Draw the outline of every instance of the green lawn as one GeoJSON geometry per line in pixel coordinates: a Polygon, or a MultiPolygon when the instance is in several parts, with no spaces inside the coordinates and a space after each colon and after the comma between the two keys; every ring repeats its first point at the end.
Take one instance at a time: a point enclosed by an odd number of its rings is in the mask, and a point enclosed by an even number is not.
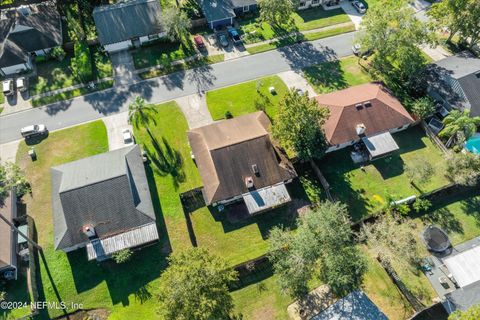
{"type": "MultiPolygon", "coordinates": [[[[27,303],[31,303],[31,298],[29,294],[27,283],[27,278],[26,269],[20,270],[18,270],[17,280],[4,283],[5,282],[0,282],[0,291],[6,292],[6,301],[27,303]]],[[[15,310],[8,310],[0,308],[0,319],[4,319],[6,320],[13,319],[17,319],[26,316],[31,313],[28,305],[26,307],[14,309],[15,310]]]]}
{"type": "MultiPolygon", "coordinates": [[[[40,299],[44,301],[58,301],[82,303],[85,309],[96,308],[104,308],[113,312],[112,317],[124,320],[123,315],[134,309],[135,314],[149,318],[155,318],[155,304],[150,298],[161,271],[165,266],[165,254],[161,243],[150,246],[135,253],[131,261],[120,266],[110,262],[99,264],[87,261],[84,249],[67,254],[53,250],[53,231],[51,201],[50,167],[107,151],[108,147],[106,128],[101,120],[83,125],[51,133],[49,137],[35,146],[38,157],[37,161],[32,162],[27,153],[29,147],[22,141],[17,156],[17,161],[24,170],[32,186],[33,195],[24,197],[29,214],[34,218],[38,234],[38,243],[44,247],[44,259],[40,259],[40,279],[39,283],[40,299]]],[[[61,315],[62,311],[50,309],[48,316],[43,313],[41,318],[50,318],[61,315]]],[[[161,215],[157,215],[160,233],[163,231],[161,215]]],[[[159,205],[154,196],[154,203],[157,214],[159,205]]]]}
{"type": "Polygon", "coordinates": [[[435,173],[430,182],[419,186],[424,193],[447,184],[448,180],[444,176],[445,164],[442,154],[432,143],[419,126],[417,126],[392,135],[401,149],[389,157],[377,160],[362,168],[354,164],[350,157],[350,150],[347,148],[327,154],[318,164],[332,188],[332,192],[339,200],[348,204],[350,213],[354,221],[358,220],[375,212],[383,206],[388,193],[398,199],[420,193],[417,189],[412,188],[404,172],[404,165],[414,158],[419,157],[431,163],[435,169],[435,173]]]}
{"type": "Polygon", "coordinates": [[[271,119],[276,115],[278,102],[284,95],[288,89],[281,79],[277,76],[272,76],[251,81],[228,87],[208,92],[206,96],[208,108],[214,120],[224,119],[226,111],[230,111],[233,116],[237,116],[258,111],[255,107],[255,100],[266,106],[265,110],[271,119]],[[276,89],[276,94],[272,95],[267,88],[272,86],[276,89]]]}
{"type": "Polygon", "coordinates": [[[350,56],[336,61],[327,62],[303,69],[304,76],[307,80],[314,88],[317,93],[326,93],[365,83],[373,81],[368,73],[358,63],[358,58],[354,56],[350,56]]]}
{"type": "Polygon", "coordinates": [[[304,10],[300,10],[294,13],[293,17],[298,30],[303,31],[321,28],[341,23],[350,22],[350,19],[346,13],[341,8],[329,10],[324,10],[320,7],[317,7],[304,10]]]}
{"type": "Polygon", "coordinates": [[[189,57],[195,54],[196,52],[191,43],[187,46],[177,42],[171,42],[167,40],[163,40],[147,45],[146,45],[132,51],[133,60],[136,69],[140,69],[159,65],[168,66],[171,62],[189,57]]]}

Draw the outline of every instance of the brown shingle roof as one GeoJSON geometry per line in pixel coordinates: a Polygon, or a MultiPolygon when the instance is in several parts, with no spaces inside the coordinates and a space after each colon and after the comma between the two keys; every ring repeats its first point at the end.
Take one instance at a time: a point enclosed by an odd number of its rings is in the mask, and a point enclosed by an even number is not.
{"type": "Polygon", "coordinates": [[[254,182],[254,187],[258,189],[276,184],[294,178],[296,174],[290,163],[280,157],[272,144],[267,130],[270,125],[268,117],[262,112],[257,112],[191,130],[188,134],[189,141],[204,185],[204,196],[208,204],[232,198],[247,192],[248,190],[245,184],[245,178],[252,177],[254,182]],[[255,175],[251,167],[256,164],[258,168],[259,174],[255,175]]]}
{"type": "MultiPolygon", "coordinates": [[[[11,266],[15,263],[14,255],[16,254],[13,250],[14,242],[16,238],[15,234],[12,232],[10,226],[2,220],[0,220],[0,269],[11,266]]],[[[5,199],[4,204],[0,203],[0,214],[6,218],[11,222],[16,218],[16,198],[12,192],[9,192],[9,196],[5,199]]]]}
{"type": "Polygon", "coordinates": [[[316,97],[316,99],[321,106],[326,106],[330,111],[330,116],[324,126],[325,135],[330,145],[336,145],[359,139],[355,128],[360,124],[364,124],[366,128],[365,135],[369,136],[409,124],[413,123],[414,120],[398,100],[393,96],[391,92],[379,83],[367,83],[316,97]],[[372,106],[357,108],[356,104],[363,104],[369,101],[372,106]]]}

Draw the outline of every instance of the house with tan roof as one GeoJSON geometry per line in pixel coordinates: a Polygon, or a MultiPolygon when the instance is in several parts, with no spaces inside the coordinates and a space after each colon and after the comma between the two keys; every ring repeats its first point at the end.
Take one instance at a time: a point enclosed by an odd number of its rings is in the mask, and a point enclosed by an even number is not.
{"type": "Polygon", "coordinates": [[[391,134],[406,129],[415,122],[408,112],[392,93],[380,83],[367,83],[315,97],[320,106],[328,108],[330,112],[329,118],[324,125],[325,136],[329,146],[327,153],[355,145],[361,141],[360,145],[366,149],[369,160],[371,160],[385,156],[399,149],[391,134]]]}
{"type": "Polygon", "coordinates": [[[244,201],[249,213],[254,214],[288,203],[291,199],[285,185],[293,180],[297,175],[292,165],[273,144],[268,130],[271,124],[265,113],[261,112],[256,112],[231,119],[221,121],[189,131],[188,137],[192,152],[203,182],[203,195],[207,205],[225,205],[233,202],[244,201]]]}

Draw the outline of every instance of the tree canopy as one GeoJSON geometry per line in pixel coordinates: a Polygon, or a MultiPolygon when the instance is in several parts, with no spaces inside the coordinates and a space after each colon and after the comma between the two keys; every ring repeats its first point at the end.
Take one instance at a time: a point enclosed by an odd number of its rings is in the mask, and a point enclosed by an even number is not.
{"type": "Polygon", "coordinates": [[[15,187],[16,194],[20,196],[25,194],[31,192],[31,187],[19,166],[10,162],[3,164],[0,163],[0,207],[3,205],[6,198],[11,190],[15,187]]]}
{"type": "Polygon", "coordinates": [[[233,315],[233,301],[228,289],[228,285],[237,279],[237,273],[228,267],[225,261],[218,257],[211,255],[206,249],[192,248],[187,250],[175,253],[169,257],[170,266],[164,271],[159,282],[160,286],[158,296],[160,303],[158,311],[166,320],[199,320],[230,319],[233,315]]]}
{"type": "Polygon", "coordinates": [[[467,140],[476,133],[477,128],[480,124],[480,117],[469,117],[469,111],[452,110],[443,120],[445,126],[439,135],[442,138],[448,139],[447,146],[451,145],[453,143],[459,145],[463,144],[467,140]]]}
{"type": "Polygon", "coordinates": [[[435,170],[431,163],[420,157],[416,157],[407,163],[405,167],[405,171],[407,176],[411,182],[417,182],[422,184],[430,181],[435,172],[435,170]]]}
{"type": "Polygon", "coordinates": [[[448,319],[449,320],[476,320],[480,319],[480,304],[472,306],[467,310],[465,311],[457,310],[451,314],[450,315],[448,319]]]}
{"type": "Polygon", "coordinates": [[[418,99],[413,102],[411,108],[412,113],[418,117],[420,119],[424,119],[432,115],[435,111],[435,105],[431,98],[427,96],[418,99]]]}
{"type": "Polygon", "coordinates": [[[147,126],[151,122],[155,123],[155,120],[152,114],[158,111],[151,105],[146,104],[145,100],[141,96],[137,96],[133,102],[129,105],[128,118],[128,122],[135,125],[138,129],[140,125],[147,126]]]}
{"type": "Polygon", "coordinates": [[[310,160],[314,158],[319,158],[323,155],[327,145],[325,139],[322,129],[322,126],[328,117],[329,114],[328,109],[319,107],[318,103],[314,99],[310,99],[308,94],[300,95],[297,91],[292,89],[285,96],[280,102],[278,113],[273,123],[272,129],[274,138],[278,140],[283,147],[289,151],[294,152],[301,160],[310,160]]]}
{"type": "Polygon", "coordinates": [[[465,153],[461,152],[459,153],[453,153],[448,155],[446,161],[447,166],[446,171],[446,175],[449,180],[456,183],[461,185],[472,186],[478,183],[480,176],[480,157],[476,155],[467,152],[465,153]]]}
{"type": "Polygon", "coordinates": [[[168,38],[172,41],[176,41],[183,42],[189,41],[189,37],[190,33],[189,30],[191,26],[191,22],[189,18],[185,12],[176,7],[169,7],[163,11],[162,23],[168,38]]]}
{"type": "Polygon", "coordinates": [[[329,285],[333,292],[339,295],[345,294],[359,287],[363,279],[363,275],[367,268],[365,259],[354,244],[352,231],[350,227],[350,220],[345,205],[339,203],[323,202],[318,207],[302,216],[297,221],[298,227],[294,233],[277,227],[272,230],[269,239],[269,258],[273,264],[275,272],[279,277],[279,284],[284,291],[296,297],[302,296],[308,292],[308,281],[316,275],[323,282],[329,285]]]}
{"type": "Polygon", "coordinates": [[[278,26],[279,25],[290,22],[292,14],[293,14],[298,6],[297,0],[259,0],[258,5],[260,9],[260,16],[261,20],[267,23],[278,26]]]}

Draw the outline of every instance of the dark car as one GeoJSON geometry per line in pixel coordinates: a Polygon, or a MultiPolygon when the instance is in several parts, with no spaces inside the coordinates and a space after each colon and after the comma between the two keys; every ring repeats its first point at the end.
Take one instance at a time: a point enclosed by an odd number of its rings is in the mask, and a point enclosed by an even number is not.
{"type": "Polygon", "coordinates": [[[223,33],[218,33],[217,36],[219,44],[223,47],[228,47],[229,43],[227,36],[223,33]]]}
{"type": "Polygon", "coordinates": [[[205,50],[206,48],[205,44],[202,37],[199,35],[198,35],[194,37],[194,41],[196,46],[199,50],[205,50]]]}
{"type": "Polygon", "coordinates": [[[227,30],[229,35],[232,39],[235,44],[242,42],[239,34],[235,28],[231,27],[230,26],[227,30]]]}

